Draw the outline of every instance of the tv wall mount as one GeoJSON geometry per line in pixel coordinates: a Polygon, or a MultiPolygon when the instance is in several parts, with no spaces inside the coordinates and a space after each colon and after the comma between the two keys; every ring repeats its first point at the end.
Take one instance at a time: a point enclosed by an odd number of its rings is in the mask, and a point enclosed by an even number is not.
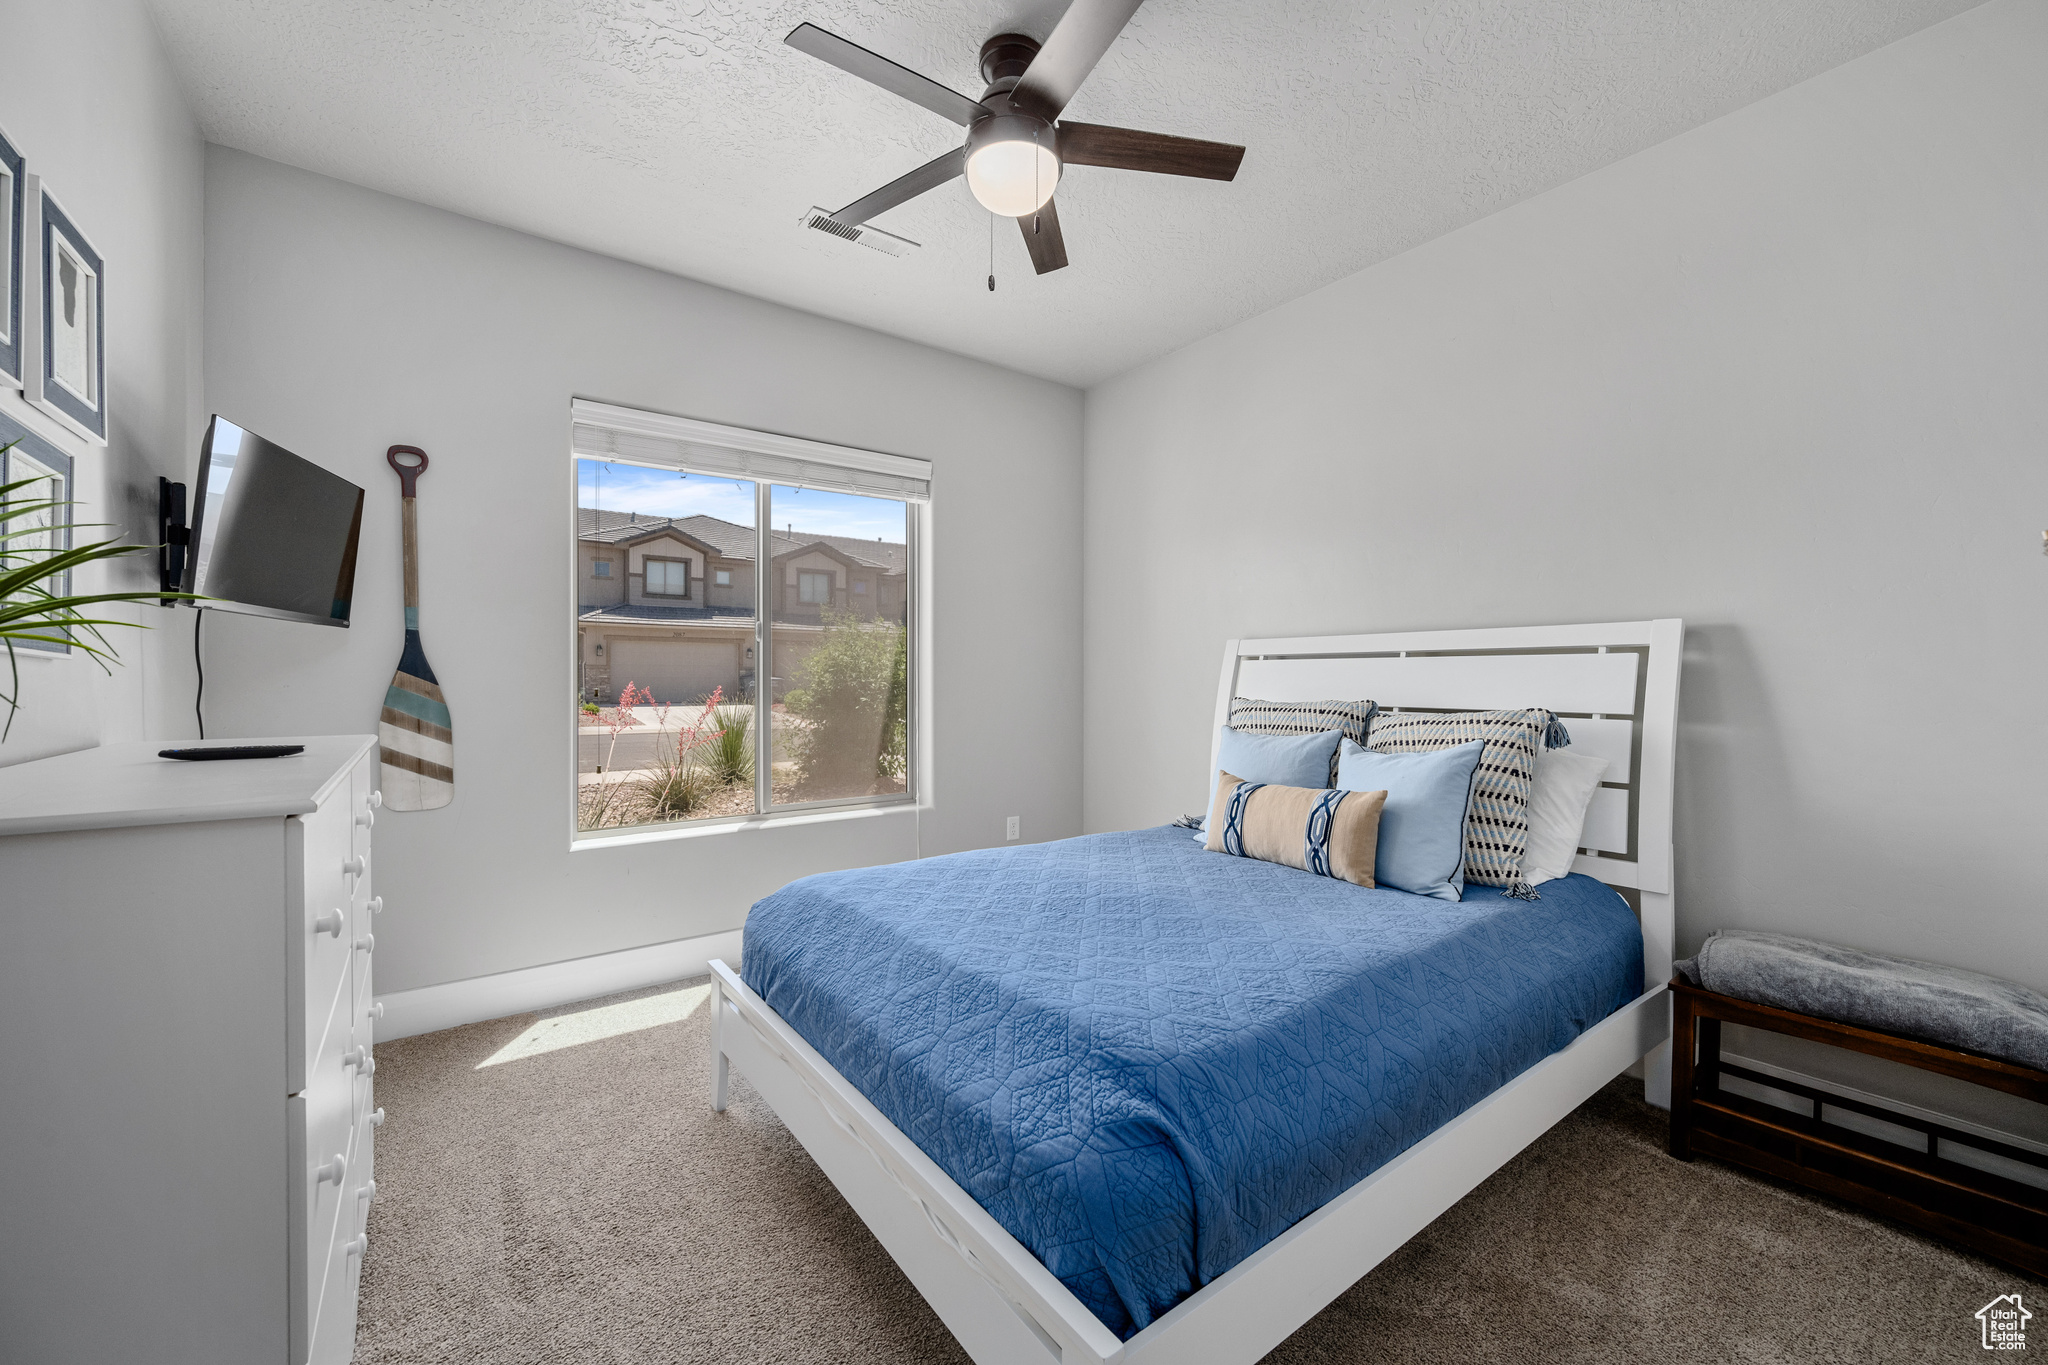
{"type": "MultiPolygon", "coordinates": [[[[187,515],[187,485],[160,477],[157,519],[157,540],[159,555],[159,589],[166,593],[182,592],[191,533],[187,515]]],[[[168,607],[175,605],[174,598],[160,599],[160,605],[168,607]]]]}

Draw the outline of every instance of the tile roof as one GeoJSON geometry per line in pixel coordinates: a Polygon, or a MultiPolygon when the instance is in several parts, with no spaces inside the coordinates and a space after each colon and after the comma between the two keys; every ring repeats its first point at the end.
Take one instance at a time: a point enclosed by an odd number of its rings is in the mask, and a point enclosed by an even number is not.
{"type": "Polygon", "coordinates": [[[620,623],[655,624],[670,622],[724,624],[752,627],[755,618],[751,608],[735,607],[684,607],[648,604],[616,604],[579,607],[579,620],[620,623]]]}
{"type": "MultiPolygon", "coordinates": [[[[904,573],[907,560],[907,545],[900,543],[827,535],[800,535],[788,544],[822,542],[860,561],[892,573],[904,573]]],[[[777,535],[775,539],[787,541],[787,537],[777,535]]]]}
{"type": "MultiPolygon", "coordinates": [[[[578,507],[580,539],[618,545],[671,527],[716,549],[724,558],[751,563],[756,542],[754,529],[702,514],[678,518],[649,518],[627,512],[578,507]]],[[[831,535],[771,531],[769,536],[772,553],[777,556],[813,543],[822,543],[865,564],[892,573],[904,573],[907,561],[907,546],[901,543],[831,535]]]]}

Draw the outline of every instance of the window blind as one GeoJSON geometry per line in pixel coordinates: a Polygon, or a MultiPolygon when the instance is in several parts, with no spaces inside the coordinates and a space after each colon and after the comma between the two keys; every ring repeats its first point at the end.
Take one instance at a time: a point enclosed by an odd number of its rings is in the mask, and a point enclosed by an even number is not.
{"type": "Polygon", "coordinates": [[[579,400],[572,405],[572,446],[576,457],[620,461],[777,484],[922,502],[930,499],[931,464],[927,461],[579,400]]]}

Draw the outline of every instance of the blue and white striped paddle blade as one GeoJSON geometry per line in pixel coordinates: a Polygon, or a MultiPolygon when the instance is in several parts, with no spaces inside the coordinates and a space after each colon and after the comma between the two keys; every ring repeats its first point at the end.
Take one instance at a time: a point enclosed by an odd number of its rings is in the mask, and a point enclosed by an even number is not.
{"type": "Polygon", "coordinates": [[[424,654],[417,629],[406,630],[403,656],[388,688],[380,715],[381,783],[385,807],[397,810],[422,810],[442,807],[452,802],[454,777],[451,717],[438,682],[424,654]]]}

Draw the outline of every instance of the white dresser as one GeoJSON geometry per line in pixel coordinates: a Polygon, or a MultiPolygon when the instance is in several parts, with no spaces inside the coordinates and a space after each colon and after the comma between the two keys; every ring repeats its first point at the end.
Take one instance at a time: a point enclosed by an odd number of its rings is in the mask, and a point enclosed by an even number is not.
{"type": "Polygon", "coordinates": [[[0,1365],[307,1365],[338,1365],[351,1359],[366,1220],[375,1193],[371,978],[373,952],[372,837],[380,803],[373,736],[295,738],[307,752],[273,760],[181,762],[157,758],[158,743],[125,743],[0,769],[0,1365]]]}

